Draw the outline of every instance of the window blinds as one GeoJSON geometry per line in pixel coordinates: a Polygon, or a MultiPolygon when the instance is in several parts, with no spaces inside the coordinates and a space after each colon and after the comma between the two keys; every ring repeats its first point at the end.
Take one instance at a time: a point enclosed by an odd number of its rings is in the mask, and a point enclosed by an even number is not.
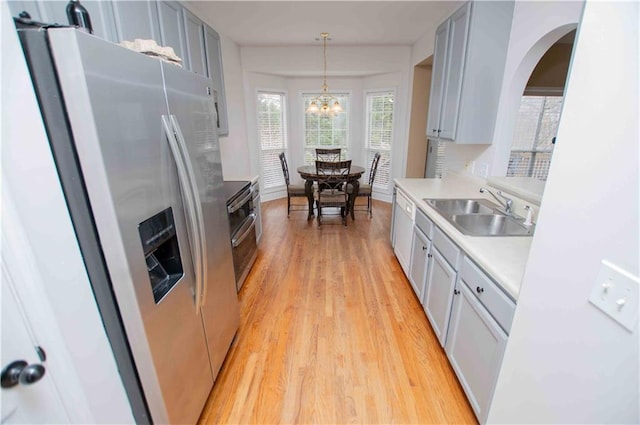
{"type": "Polygon", "coordinates": [[[285,97],[283,93],[259,92],[257,100],[258,126],[258,130],[260,143],[261,163],[261,169],[264,189],[284,186],[285,182],[280,162],[278,156],[280,152],[286,151],[285,113],[285,97]]]}
{"type": "Polygon", "coordinates": [[[383,190],[388,190],[390,183],[390,175],[391,153],[393,141],[394,101],[394,93],[390,91],[366,93],[366,138],[365,143],[367,166],[367,174],[369,171],[372,159],[377,151],[381,156],[374,185],[383,190]]]}

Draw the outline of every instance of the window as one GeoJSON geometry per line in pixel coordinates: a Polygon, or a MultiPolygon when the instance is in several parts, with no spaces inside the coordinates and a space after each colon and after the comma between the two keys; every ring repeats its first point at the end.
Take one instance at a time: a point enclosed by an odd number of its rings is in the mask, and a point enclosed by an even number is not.
{"type": "Polygon", "coordinates": [[[555,138],[557,132],[563,100],[563,96],[524,96],[522,98],[518,115],[512,148],[507,171],[507,177],[532,177],[542,180],[547,179],[555,138]]]}
{"type": "Polygon", "coordinates": [[[285,185],[283,173],[278,155],[286,149],[285,112],[285,93],[259,92],[257,100],[258,128],[260,147],[260,151],[261,171],[263,179],[263,185],[264,189],[277,187],[285,185]]]}
{"type": "MultiPolygon", "coordinates": [[[[333,115],[304,114],[304,144],[305,148],[304,155],[304,163],[308,165],[315,165],[316,156],[315,151],[316,148],[342,148],[342,159],[349,159],[348,152],[349,94],[333,94],[342,106],[344,112],[333,115]]],[[[306,110],[312,99],[320,94],[306,93],[303,94],[304,110],[306,110]]]]}
{"type": "Polygon", "coordinates": [[[380,152],[381,156],[374,184],[378,187],[384,189],[388,189],[390,182],[390,174],[391,152],[393,137],[394,97],[394,92],[390,91],[366,93],[366,136],[365,143],[367,167],[371,167],[371,162],[376,152],[380,152]]]}

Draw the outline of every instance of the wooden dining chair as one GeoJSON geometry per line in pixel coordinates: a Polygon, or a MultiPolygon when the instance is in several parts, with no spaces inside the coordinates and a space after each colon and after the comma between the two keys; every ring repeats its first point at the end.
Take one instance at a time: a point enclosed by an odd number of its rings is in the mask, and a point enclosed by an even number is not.
{"type": "Polygon", "coordinates": [[[338,209],[344,226],[347,225],[347,216],[348,194],[346,190],[347,182],[351,167],[351,160],[334,162],[328,161],[320,161],[316,160],[316,170],[318,177],[318,190],[316,194],[316,205],[318,213],[318,224],[321,225],[324,212],[323,208],[334,208],[338,209]]]}
{"type": "Polygon", "coordinates": [[[316,161],[323,161],[332,162],[341,161],[341,148],[333,148],[329,149],[323,148],[316,148],[316,161]]]}
{"type": "MultiPolygon", "coordinates": [[[[367,211],[370,217],[372,217],[372,188],[376,175],[378,166],[381,156],[379,152],[376,152],[373,158],[370,170],[369,176],[368,183],[360,183],[357,197],[367,197],[367,205],[366,209],[355,208],[355,201],[353,205],[355,211],[367,211]]],[[[347,191],[350,197],[353,192],[353,185],[348,185],[347,191]]]]}
{"type": "Polygon", "coordinates": [[[304,184],[301,185],[297,184],[290,184],[290,178],[287,161],[284,152],[280,152],[279,156],[286,185],[287,191],[287,216],[289,216],[291,210],[307,210],[307,208],[297,208],[302,206],[301,205],[291,204],[291,197],[302,197],[307,198],[304,184]]]}

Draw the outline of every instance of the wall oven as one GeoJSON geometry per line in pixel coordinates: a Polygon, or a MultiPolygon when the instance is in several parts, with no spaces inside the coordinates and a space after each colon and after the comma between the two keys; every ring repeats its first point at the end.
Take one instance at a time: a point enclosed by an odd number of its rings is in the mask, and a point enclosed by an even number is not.
{"type": "Polygon", "coordinates": [[[224,184],[227,201],[227,209],[230,226],[230,234],[237,290],[240,290],[248,273],[252,266],[257,256],[256,225],[256,216],[253,203],[254,195],[251,189],[251,183],[248,181],[225,181],[224,184]]]}

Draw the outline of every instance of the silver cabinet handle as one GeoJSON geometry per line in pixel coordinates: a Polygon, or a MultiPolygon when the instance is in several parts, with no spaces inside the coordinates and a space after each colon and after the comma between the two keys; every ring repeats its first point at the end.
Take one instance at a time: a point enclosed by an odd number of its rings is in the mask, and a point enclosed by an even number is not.
{"type": "Polygon", "coordinates": [[[191,186],[189,176],[178,138],[175,130],[170,122],[168,117],[163,115],[162,120],[163,125],[174,161],[176,166],[182,197],[185,204],[185,215],[188,224],[187,233],[192,253],[193,265],[195,277],[195,298],[196,313],[199,314],[202,295],[202,279],[203,275],[202,266],[203,262],[201,257],[202,251],[199,225],[198,220],[195,203],[195,195],[191,186]]]}

